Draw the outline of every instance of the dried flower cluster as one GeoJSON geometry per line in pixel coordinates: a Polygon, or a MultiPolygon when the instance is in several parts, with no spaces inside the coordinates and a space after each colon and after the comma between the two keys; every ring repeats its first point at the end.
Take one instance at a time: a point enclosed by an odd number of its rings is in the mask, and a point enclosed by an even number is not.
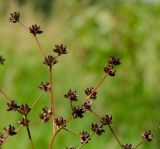
{"type": "MultiPolygon", "coordinates": [[[[31,124],[30,119],[29,121],[28,116],[35,105],[43,94],[45,92],[49,94],[51,99],[51,108],[46,107],[42,108],[42,112],[39,115],[40,120],[38,121],[44,123],[51,121],[53,125],[53,131],[54,133],[51,140],[49,145],[49,149],[52,149],[53,144],[55,139],[57,135],[62,129],[66,131],[79,137],[80,141],[80,145],[79,145],[78,149],[82,148],[85,144],[91,142],[91,138],[95,133],[98,137],[105,133],[105,127],[108,127],[111,132],[122,149],[133,149],[133,147],[132,144],[122,144],[116,133],[114,131],[112,127],[112,114],[106,114],[101,116],[94,112],[92,107],[94,102],[97,98],[97,90],[105,80],[106,76],[115,76],[115,71],[116,73],[115,67],[121,63],[119,57],[115,56],[110,56],[105,67],[104,66],[105,75],[95,87],[91,87],[84,90],[86,96],[82,104],[78,105],[75,104],[79,99],[76,91],[70,89],[64,96],[67,100],[71,106],[71,115],[69,119],[65,119],[61,116],[55,116],[54,99],[53,93],[52,76],[52,66],[58,63],[58,57],[62,55],[67,54],[67,46],[62,44],[56,45],[53,49],[54,54],[51,54],[45,57],[45,52],[42,48],[36,36],[38,34],[44,33],[37,24],[33,25],[28,28],[24,24],[20,22],[20,12],[12,12],[10,18],[10,22],[17,23],[17,22],[23,27],[29,31],[33,35],[40,50],[44,59],[43,64],[47,65],[49,69],[50,78],[49,82],[45,81],[40,83],[39,88],[42,92],[34,102],[32,105],[24,104],[20,104],[22,105],[17,104],[16,100],[10,100],[2,90],[0,90],[0,93],[6,97],[8,102],[7,103],[7,110],[8,112],[12,111],[17,112],[21,115],[20,119],[17,123],[26,128],[27,132],[32,148],[34,149],[34,145],[29,127],[31,124]],[[89,112],[98,118],[98,122],[92,122],[88,132],[83,130],[79,133],[73,132],[67,128],[69,122],[77,118],[81,118],[82,121],[86,112],[89,112]]],[[[13,136],[17,134],[18,130],[14,126],[10,124],[10,125],[4,128],[5,134],[0,133],[0,147],[6,142],[9,136],[13,136]]],[[[149,129],[142,134],[142,140],[134,149],[137,149],[144,141],[152,141],[153,135],[149,129]]],[[[0,55],[0,64],[4,64],[4,58],[0,55]]],[[[76,149],[75,145],[74,146],[66,147],[66,149],[76,149]]]]}

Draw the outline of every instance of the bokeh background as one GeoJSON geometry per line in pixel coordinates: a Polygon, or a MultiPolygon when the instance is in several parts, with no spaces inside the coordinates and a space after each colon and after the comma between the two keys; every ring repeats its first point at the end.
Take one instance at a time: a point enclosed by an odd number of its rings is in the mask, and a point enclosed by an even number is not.
{"type": "MultiPolygon", "coordinates": [[[[40,25],[44,33],[38,36],[41,43],[48,54],[52,52],[54,45],[62,43],[68,46],[68,54],[59,59],[59,63],[54,67],[53,78],[56,114],[68,118],[71,112],[70,107],[63,95],[70,89],[74,89],[78,92],[80,104],[84,97],[84,89],[95,85],[104,75],[103,68],[107,61],[108,55],[119,55],[122,63],[117,69],[116,77],[108,78],[98,91],[98,97],[94,104],[94,109],[97,113],[102,114],[108,113],[113,115],[113,127],[123,144],[127,143],[135,145],[140,141],[142,131],[151,129],[155,137],[151,143],[146,143],[140,147],[143,149],[160,149],[160,132],[159,128],[160,122],[160,90],[160,2],[155,0],[98,0],[0,0],[0,54],[6,58],[5,65],[0,65],[0,88],[4,90],[8,96],[20,103],[26,103],[31,104],[40,93],[38,87],[41,81],[49,81],[49,75],[46,67],[42,63],[41,56],[33,37],[17,24],[13,24],[9,22],[9,14],[13,11],[21,11],[21,21],[28,26],[36,23],[40,25]]],[[[52,130],[51,122],[46,124],[36,124],[30,127],[36,149],[47,149],[51,138],[52,130]]],[[[100,137],[94,136],[89,144],[85,145],[83,149],[118,149],[119,147],[117,143],[108,129],[106,129],[106,133],[100,137]]],[[[16,123],[19,119],[19,114],[10,112],[6,112],[6,102],[0,94],[0,131],[3,132],[3,127],[10,124],[15,125],[18,127],[16,123]]],[[[17,135],[12,138],[4,145],[3,149],[31,149],[25,129],[22,129],[17,135]]],[[[99,120],[91,114],[87,113],[83,120],[77,119],[69,123],[68,127],[73,130],[79,133],[83,130],[91,131],[90,126],[92,122],[96,122],[99,120]]],[[[54,146],[55,149],[63,149],[67,146],[75,145],[77,147],[81,140],[62,130],[56,139],[54,146]]],[[[34,108],[29,117],[32,122],[38,120],[42,107],[49,105],[50,101],[48,94],[45,94],[34,108]]]]}

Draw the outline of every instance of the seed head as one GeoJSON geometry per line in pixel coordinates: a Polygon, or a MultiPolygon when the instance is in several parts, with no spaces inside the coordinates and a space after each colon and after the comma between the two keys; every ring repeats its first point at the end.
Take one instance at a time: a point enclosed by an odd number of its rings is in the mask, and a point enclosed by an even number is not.
{"type": "Polygon", "coordinates": [[[112,124],[112,115],[107,115],[107,114],[101,118],[101,122],[103,125],[107,125],[112,124]]]}
{"type": "Polygon", "coordinates": [[[39,86],[40,89],[46,92],[51,90],[49,89],[51,88],[49,83],[47,82],[41,82],[41,84],[39,86]]]}
{"type": "Polygon", "coordinates": [[[55,123],[57,127],[63,126],[66,122],[65,118],[64,120],[63,117],[59,117],[59,116],[55,119],[55,123]]]}
{"type": "Polygon", "coordinates": [[[89,110],[91,110],[92,104],[91,106],[91,102],[88,101],[86,102],[82,105],[82,110],[85,112],[89,110]]]}
{"type": "Polygon", "coordinates": [[[116,72],[113,66],[112,66],[108,64],[104,67],[105,74],[106,73],[108,73],[109,76],[115,76],[115,72],[116,72]]]}
{"type": "Polygon", "coordinates": [[[37,35],[35,34],[40,34],[44,32],[40,29],[40,25],[39,27],[36,23],[34,26],[33,24],[30,28],[29,26],[30,33],[31,33],[35,36],[37,35]]]}
{"type": "Polygon", "coordinates": [[[120,58],[116,56],[110,56],[108,62],[110,64],[115,66],[121,64],[120,62],[120,58]]]}
{"type": "Polygon", "coordinates": [[[68,52],[66,50],[67,46],[65,46],[62,44],[58,45],[55,45],[55,48],[52,50],[59,55],[57,56],[61,56],[63,54],[67,54],[68,52]]]}
{"type": "Polygon", "coordinates": [[[88,97],[89,95],[91,100],[92,99],[96,99],[97,95],[96,97],[97,93],[98,92],[94,91],[94,88],[92,86],[91,88],[87,88],[85,91],[85,93],[88,97]],[[91,95],[92,96],[90,96],[90,95],[91,95]]]}
{"type": "Polygon", "coordinates": [[[24,119],[24,117],[18,121],[18,124],[21,124],[23,126],[27,126],[28,125],[30,121],[25,117],[24,119]]]}
{"type": "Polygon", "coordinates": [[[72,146],[70,147],[66,147],[66,149],[76,149],[76,148],[72,146]]]}
{"type": "Polygon", "coordinates": [[[11,100],[10,103],[7,103],[8,108],[7,111],[13,111],[11,110],[16,111],[17,111],[17,109],[21,106],[18,106],[15,100],[11,100]]]}
{"type": "Polygon", "coordinates": [[[102,135],[103,132],[105,132],[102,126],[101,126],[96,123],[97,124],[92,124],[91,129],[93,131],[99,136],[102,135]]]}
{"type": "Polygon", "coordinates": [[[4,137],[4,136],[1,132],[0,134],[0,145],[2,145],[6,139],[6,137],[4,137]]]}
{"type": "Polygon", "coordinates": [[[88,142],[90,139],[90,134],[87,132],[84,131],[80,133],[81,140],[81,144],[85,143],[83,142],[87,143],[88,143],[88,142]]]}
{"type": "Polygon", "coordinates": [[[23,115],[27,115],[30,111],[31,109],[28,104],[24,104],[26,105],[22,104],[17,110],[19,110],[17,111],[23,115]]]}
{"type": "Polygon", "coordinates": [[[142,134],[142,139],[149,141],[149,142],[152,141],[153,135],[150,130],[146,131],[142,134]]]}
{"type": "Polygon", "coordinates": [[[17,134],[17,133],[14,126],[9,125],[8,127],[4,127],[4,129],[7,133],[8,135],[12,136],[16,134],[17,134]]]}
{"type": "Polygon", "coordinates": [[[3,56],[0,55],[0,64],[4,64],[5,58],[4,60],[3,56]]]}
{"type": "Polygon", "coordinates": [[[41,110],[44,111],[39,115],[42,122],[46,122],[51,118],[52,114],[52,110],[47,107],[45,107],[41,110]]]}
{"type": "Polygon", "coordinates": [[[121,148],[126,149],[133,149],[131,144],[126,144],[121,146],[123,147],[121,148]]]}
{"type": "Polygon", "coordinates": [[[75,105],[72,109],[72,114],[74,119],[78,117],[83,118],[83,114],[84,112],[82,108],[78,106],[76,107],[75,105]]]}
{"type": "Polygon", "coordinates": [[[71,101],[77,101],[78,100],[77,97],[78,97],[76,91],[72,91],[71,88],[66,95],[63,96],[71,101]]]}
{"type": "Polygon", "coordinates": [[[45,57],[43,64],[47,65],[51,70],[52,65],[54,65],[58,63],[58,60],[57,62],[56,57],[51,56],[53,55],[48,55],[48,57],[45,57]]]}
{"type": "Polygon", "coordinates": [[[15,23],[19,22],[20,14],[20,12],[12,12],[14,13],[10,13],[10,19],[9,17],[10,22],[15,23]]]}

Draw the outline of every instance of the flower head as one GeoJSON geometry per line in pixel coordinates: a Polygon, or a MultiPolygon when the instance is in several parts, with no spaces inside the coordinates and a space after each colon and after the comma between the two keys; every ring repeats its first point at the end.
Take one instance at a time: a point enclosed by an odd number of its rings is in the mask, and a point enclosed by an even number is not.
{"type": "Polygon", "coordinates": [[[77,149],[73,146],[69,147],[66,147],[66,149],[77,149]]]}
{"type": "Polygon", "coordinates": [[[69,90],[67,94],[63,96],[66,98],[70,100],[71,101],[77,101],[77,96],[78,98],[76,91],[69,90]]]}
{"type": "Polygon", "coordinates": [[[0,145],[2,145],[6,139],[6,137],[4,137],[4,136],[1,132],[0,134],[0,145]]]}
{"type": "Polygon", "coordinates": [[[35,34],[40,34],[44,32],[39,28],[41,27],[36,24],[35,25],[32,25],[29,29],[31,34],[32,33],[35,37],[37,35],[35,34]]]}
{"type": "Polygon", "coordinates": [[[59,127],[65,125],[66,121],[66,120],[62,118],[64,117],[59,117],[59,116],[55,119],[55,123],[57,127],[59,127]]]}
{"type": "Polygon", "coordinates": [[[16,111],[17,111],[17,109],[21,106],[18,106],[15,100],[11,100],[11,101],[7,103],[8,108],[7,111],[13,111],[11,110],[16,111]]]}
{"type": "Polygon", "coordinates": [[[112,115],[107,115],[107,114],[101,118],[101,122],[103,125],[107,125],[112,124],[112,115]]]}
{"type": "Polygon", "coordinates": [[[85,91],[85,94],[88,96],[90,96],[90,99],[96,99],[97,95],[96,97],[97,93],[95,90],[94,92],[94,88],[92,86],[91,88],[87,88],[85,91]]]}
{"type": "Polygon", "coordinates": [[[87,132],[84,131],[80,133],[81,140],[81,144],[85,143],[89,143],[88,142],[90,139],[90,134],[87,132]]]}
{"type": "Polygon", "coordinates": [[[18,124],[20,124],[24,126],[27,126],[28,125],[30,121],[25,117],[24,119],[24,117],[18,121],[18,124]]]}
{"type": "Polygon", "coordinates": [[[40,114],[40,118],[42,122],[46,122],[51,118],[52,114],[52,110],[47,107],[45,107],[41,110],[44,111],[40,114]]]}
{"type": "Polygon", "coordinates": [[[10,19],[9,17],[10,22],[16,23],[19,22],[20,14],[20,12],[12,12],[14,13],[10,13],[10,19]]]}
{"type": "Polygon", "coordinates": [[[50,91],[50,84],[47,82],[41,82],[41,84],[39,86],[40,89],[46,92],[49,91],[50,91]]]}
{"type": "Polygon", "coordinates": [[[113,66],[112,66],[108,64],[104,67],[105,74],[106,73],[110,76],[115,76],[115,72],[116,72],[113,66]]]}
{"type": "Polygon", "coordinates": [[[4,127],[4,129],[7,133],[8,135],[12,136],[16,134],[17,134],[17,133],[14,126],[9,125],[8,127],[4,127]]]}
{"type": "Polygon", "coordinates": [[[27,115],[30,111],[31,109],[28,104],[24,104],[26,105],[22,104],[21,107],[20,105],[18,109],[17,109],[19,113],[21,113],[23,115],[27,115]]]}
{"type": "Polygon", "coordinates": [[[55,45],[55,48],[52,50],[59,55],[57,56],[61,56],[63,54],[67,54],[68,52],[66,50],[67,46],[65,46],[62,44],[58,45],[55,45]]]}
{"type": "Polygon", "coordinates": [[[97,124],[92,124],[91,129],[93,131],[99,136],[102,135],[103,132],[105,132],[102,126],[101,126],[96,123],[97,124]]]}
{"type": "Polygon", "coordinates": [[[142,139],[149,141],[149,142],[152,141],[153,135],[150,130],[146,131],[142,134],[142,139]]]}
{"type": "Polygon", "coordinates": [[[108,59],[108,63],[115,66],[116,65],[122,64],[120,62],[120,58],[116,56],[110,56],[109,61],[108,59]]]}
{"type": "Polygon", "coordinates": [[[47,67],[48,65],[50,69],[51,68],[53,64],[54,65],[58,63],[59,62],[55,59],[57,58],[52,56],[53,55],[48,55],[48,57],[45,57],[43,64],[47,65],[47,67]]]}
{"type": "Polygon", "coordinates": [[[0,55],[0,64],[4,64],[5,58],[4,60],[3,56],[0,55]]]}
{"type": "Polygon", "coordinates": [[[121,146],[123,147],[121,148],[126,149],[133,149],[131,144],[126,144],[121,146]]]}
{"type": "Polygon", "coordinates": [[[82,105],[82,110],[85,112],[89,110],[91,110],[92,104],[91,106],[91,102],[88,101],[86,102],[82,105]]]}
{"type": "Polygon", "coordinates": [[[77,106],[78,107],[74,106],[72,109],[72,114],[74,118],[74,119],[78,117],[82,118],[83,116],[84,111],[83,110],[81,107],[77,106]]]}

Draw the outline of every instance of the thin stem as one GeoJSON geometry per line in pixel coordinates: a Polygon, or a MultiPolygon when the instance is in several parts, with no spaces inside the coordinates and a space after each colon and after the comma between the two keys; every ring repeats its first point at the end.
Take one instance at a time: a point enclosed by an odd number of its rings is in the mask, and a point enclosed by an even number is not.
{"type": "Polygon", "coordinates": [[[38,101],[43,94],[44,92],[43,90],[38,97],[36,99],[31,106],[31,110],[33,108],[38,101]]]}
{"type": "Polygon", "coordinates": [[[49,69],[50,81],[50,94],[51,98],[52,110],[52,120],[53,126],[53,130],[55,130],[54,125],[55,120],[54,107],[54,102],[53,89],[53,85],[52,81],[53,83],[52,76],[52,69],[53,68],[49,69]]]}
{"type": "Polygon", "coordinates": [[[110,125],[109,123],[108,126],[109,128],[116,140],[119,144],[121,147],[122,149],[122,145],[119,139],[114,131],[110,125]]]}
{"type": "Polygon", "coordinates": [[[33,149],[34,149],[33,141],[31,135],[30,130],[28,124],[26,127],[28,135],[32,148],[33,149]]]}
{"type": "Polygon", "coordinates": [[[45,51],[42,47],[37,37],[38,36],[34,36],[34,37],[39,48],[42,56],[43,57],[45,58],[45,52],[43,51],[45,51]]]}
{"type": "Polygon", "coordinates": [[[51,140],[49,147],[49,149],[52,149],[53,144],[56,137],[59,131],[55,131],[55,132],[51,140]]]}
{"type": "Polygon", "coordinates": [[[98,83],[94,88],[91,94],[85,98],[85,99],[82,105],[86,102],[88,101],[95,91],[97,91],[97,90],[102,84],[106,78],[107,77],[107,73],[98,83]]]}
{"type": "Polygon", "coordinates": [[[78,149],[82,148],[84,144],[86,144],[87,141],[89,141],[89,139],[93,136],[95,132],[94,132],[90,135],[91,136],[87,138],[77,149],[78,149]]]}
{"type": "Polygon", "coordinates": [[[11,99],[7,96],[5,92],[0,89],[0,93],[5,97],[7,101],[11,102],[11,99]]]}
{"type": "Polygon", "coordinates": [[[29,28],[21,22],[19,22],[19,23],[22,27],[28,31],[29,31],[29,28]]]}
{"type": "Polygon", "coordinates": [[[89,110],[90,112],[98,118],[101,119],[101,116],[100,116],[96,113],[91,110],[89,110]]]}
{"type": "Polygon", "coordinates": [[[134,149],[136,149],[140,147],[145,141],[144,139],[143,141],[142,141],[138,144],[136,145],[134,149]]]}
{"type": "Polygon", "coordinates": [[[67,129],[68,128],[63,128],[64,130],[77,137],[80,137],[78,134],[72,131],[67,129]]]}

